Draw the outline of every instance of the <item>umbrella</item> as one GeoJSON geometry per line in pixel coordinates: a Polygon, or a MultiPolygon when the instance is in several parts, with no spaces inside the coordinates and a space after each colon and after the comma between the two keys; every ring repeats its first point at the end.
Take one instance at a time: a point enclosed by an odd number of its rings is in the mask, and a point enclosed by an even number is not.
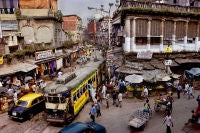
{"type": "Polygon", "coordinates": [[[129,75],[125,77],[125,81],[132,83],[139,83],[143,82],[143,77],[141,75],[137,75],[134,74],[130,75],[129,75]]]}
{"type": "Polygon", "coordinates": [[[166,76],[162,78],[161,81],[168,81],[172,79],[168,76],[166,76]]]}
{"type": "Polygon", "coordinates": [[[25,82],[27,82],[33,79],[34,78],[30,76],[26,76],[28,77],[25,77],[25,82]]]}

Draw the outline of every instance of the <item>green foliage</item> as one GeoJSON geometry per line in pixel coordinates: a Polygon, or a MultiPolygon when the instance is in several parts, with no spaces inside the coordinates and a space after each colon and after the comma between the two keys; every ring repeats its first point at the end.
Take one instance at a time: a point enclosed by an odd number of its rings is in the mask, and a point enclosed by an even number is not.
{"type": "Polygon", "coordinates": [[[62,17],[63,19],[63,15],[61,11],[59,9],[58,11],[54,13],[54,15],[56,19],[58,22],[62,22],[63,21],[62,17]]]}
{"type": "Polygon", "coordinates": [[[69,48],[68,49],[73,47],[76,43],[71,40],[67,41],[66,40],[63,44],[64,49],[65,48],[69,48]]]}
{"type": "Polygon", "coordinates": [[[25,55],[25,52],[27,51],[23,50],[17,50],[17,51],[13,53],[13,57],[18,58],[16,59],[20,60],[24,59],[25,55]]]}
{"type": "Polygon", "coordinates": [[[11,64],[13,57],[13,55],[12,54],[8,54],[3,57],[6,59],[6,63],[9,64],[11,64]]]}

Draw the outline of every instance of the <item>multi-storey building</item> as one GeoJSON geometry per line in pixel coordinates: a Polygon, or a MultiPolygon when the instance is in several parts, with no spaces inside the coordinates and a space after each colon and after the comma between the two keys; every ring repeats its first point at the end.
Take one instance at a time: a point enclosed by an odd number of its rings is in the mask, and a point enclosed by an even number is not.
{"type": "Polygon", "coordinates": [[[0,53],[1,55],[9,53],[10,51],[14,51],[18,49],[19,47],[19,39],[21,36],[19,32],[18,31],[18,22],[14,13],[14,11],[17,7],[18,9],[18,1],[16,0],[6,1],[0,0],[0,53]]]}
{"type": "Polygon", "coordinates": [[[74,41],[82,40],[81,36],[82,34],[82,20],[79,16],[75,15],[65,15],[64,17],[63,15],[63,19],[62,26],[63,30],[68,34],[68,38],[73,40],[74,41]]]}
{"type": "Polygon", "coordinates": [[[62,45],[62,24],[61,26],[62,18],[62,14],[58,9],[57,4],[57,0],[45,0],[41,1],[33,0],[29,1],[25,0],[9,0],[11,1],[0,0],[0,16],[2,36],[5,43],[5,49],[3,53],[8,53],[11,51],[19,49],[22,47],[17,47],[19,43],[20,42],[24,44],[39,44],[46,45],[44,44],[53,45],[54,47],[58,47],[62,45]],[[20,41],[21,38],[25,39],[23,40],[25,41],[20,41]]]}
{"type": "Polygon", "coordinates": [[[62,26],[61,24],[62,20],[62,14],[58,9],[57,4],[57,0],[48,0],[40,1],[34,0],[30,1],[24,0],[20,0],[20,5],[19,9],[15,11],[17,17],[19,21],[19,29],[23,36],[26,44],[30,44],[39,43],[48,44],[52,45],[56,47],[61,46],[62,26]]]}
{"type": "Polygon", "coordinates": [[[124,51],[129,52],[147,51],[156,52],[163,52],[168,44],[172,44],[173,51],[198,51],[200,47],[200,43],[199,39],[200,35],[200,25],[199,20],[200,16],[199,11],[200,13],[200,8],[198,7],[187,6],[164,4],[152,2],[142,2],[125,0],[121,0],[118,10],[114,13],[113,22],[114,27],[117,27],[117,32],[121,34],[124,38],[124,42],[123,47],[124,51]]]}

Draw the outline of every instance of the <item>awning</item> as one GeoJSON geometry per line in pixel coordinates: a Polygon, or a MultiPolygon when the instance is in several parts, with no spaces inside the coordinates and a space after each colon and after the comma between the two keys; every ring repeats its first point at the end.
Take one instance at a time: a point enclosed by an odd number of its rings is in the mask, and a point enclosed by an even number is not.
{"type": "Polygon", "coordinates": [[[189,70],[186,70],[187,73],[192,75],[195,76],[200,76],[200,68],[193,68],[189,70]]]}
{"type": "Polygon", "coordinates": [[[175,60],[178,64],[189,63],[200,63],[200,60],[198,59],[175,59],[175,60]]]}
{"type": "Polygon", "coordinates": [[[10,65],[3,65],[0,69],[1,69],[0,74],[0,76],[8,75],[17,73],[18,72],[28,72],[38,67],[37,65],[33,65],[28,63],[16,63],[18,64],[10,65]]]}
{"type": "Polygon", "coordinates": [[[132,68],[124,67],[126,66],[122,66],[118,68],[117,67],[116,72],[118,72],[126,74],[142,74],[142,71],[139,71],[132,68]]]}
{"type": "Polygon", "coordinates": [[[125,81],[129,82],[130,83],[139,83],[143,82],[143,77],[141,75],[131,74],[133,75],[129,75],[125,77],[125,81]]]}

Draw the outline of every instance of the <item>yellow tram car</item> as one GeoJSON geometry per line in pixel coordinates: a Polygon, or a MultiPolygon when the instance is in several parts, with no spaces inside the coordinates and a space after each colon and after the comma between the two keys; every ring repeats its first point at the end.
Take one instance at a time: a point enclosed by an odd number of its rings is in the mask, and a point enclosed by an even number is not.
{"type": "Polygon", "coordinates": [[[95,90],[98,84],[99,85],[102,79],[102,73],[104,70],[104,66],[105,62],[103,59],[96,62],[90,62],[84,66],[83,65],[80,69],[76,69],[74,73],[67,73],[62,76],[58,78],[56,82],[52,84],[45,88],[45,94],[44,94],[46,102],[45,103],[45,107],[46,107],[45,111],[47,115],[47,121],[50,122],[62,123],[71,122],[74,118],[80,111],[89,99],[90,97],[90,88],[92,85],[95,90]]]}

